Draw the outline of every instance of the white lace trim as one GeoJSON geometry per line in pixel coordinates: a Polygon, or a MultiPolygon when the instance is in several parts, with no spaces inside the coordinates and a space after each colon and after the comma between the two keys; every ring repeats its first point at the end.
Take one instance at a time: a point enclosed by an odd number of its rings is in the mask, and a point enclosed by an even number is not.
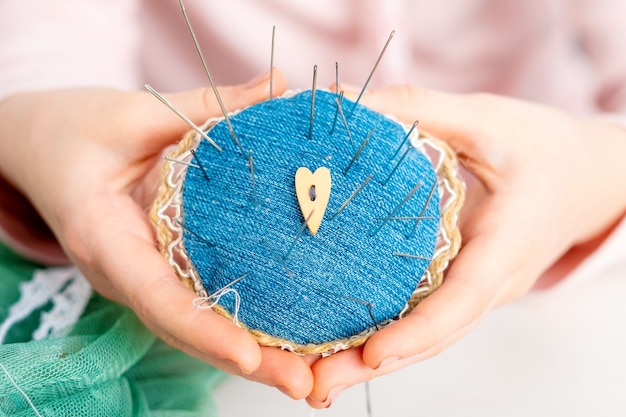
{"type": "Polygon", "coordinates": [[[39,325],[32,335],[33,340],[40,340],[63,329],[76,323],[83,312],[92,294],[92,288],[77,267],[60,267],[37,270],[30,281],[20,283],[20,299],[9,309],[9,315],[0,326],[0,346],[12,326],[26,318],[39,308],[51,302],[53,306],[49,311],[42,313],[39,325]]]}

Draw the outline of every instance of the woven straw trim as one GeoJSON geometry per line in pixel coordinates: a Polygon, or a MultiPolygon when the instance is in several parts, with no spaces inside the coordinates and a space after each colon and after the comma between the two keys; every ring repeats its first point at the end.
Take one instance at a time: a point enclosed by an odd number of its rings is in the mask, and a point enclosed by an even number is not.
{"type": "MultiPolygon", "coordinates": [[[[463,204],[465,192],[464,184],[458,176],[458,163],[456,155],[446,143],[421,131],[417,140],[429,141],[433,147],[442,153],[437,172],[440,189],[444,189],[451,195],[450,204],[446,204],[441,211],[441,224],[445,242],[442,248],[437,251],[424,277],[404,309],[400,314],[400,319],[409,314],[415,306],[439,287],[443,281],[444,272],[450,262],[457,254],[461,245],[461,236],[458,224],[459,212],[463,204]]],[[[158,194],[150,211],[150,218],[155,230],[159,250],[168,262],[172,265],[181,281],[201,297],[206,297],[207,293],[202,285],[198,274],[189,259],[182,244],[182,229],[172,221],[172,217],[180,218],[182,211],[182,185],[186,167],[174,167],[175,163],[166,160],[162,170],[163,181],[159,188],[158,194]],[[174,217],[168,211],[174,211],[174,217]]],[[[364,344],[369,337],[375,333],[376,329],[372,328],[352,337],[320,344],[299,344],[267,334],[257,330],[247,328],[242,322],[237,324],[250,332],[260,345],[286,349],[298,354],[311,354],[328,355],[364,344]]],[[[194,148],[201,138],[196,132],[190,131],[183,137],[178,146],[168,157],[174,159],[180,159],[189,155],[189,150],[194,148]]],[[[234,320],[228,311],[215,304],[211,309],[226,318],[234,320]]],[[[211,119],[204,127],[209,128],[222,119],[211,119]]],[[[379,323],[378,328],[385,327],[394,321],[379,323]]]]}

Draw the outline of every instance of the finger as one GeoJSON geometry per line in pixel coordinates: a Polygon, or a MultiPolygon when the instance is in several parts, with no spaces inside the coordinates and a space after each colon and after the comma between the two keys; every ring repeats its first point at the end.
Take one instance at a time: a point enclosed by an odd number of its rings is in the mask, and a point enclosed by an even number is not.
{"type": "Polygon", "coordinates": [[[299,357],[291,353],[272,348],[260,348],[260,359],[257,354],[259,347],[255,340],[245,331],[237,327],[231,322],[209,310],[191,310],[194,296],[189,289],[183,287],[178,281],[172,281],[173,277],[165,276],[160,280],[155,280],[155,285],[161,283],[162,291],[142,302],[131,303],[142,311],[142,315],[159,334],[168,342],[178,348],[225,371],[243,376],[249,379],[279,388],[284,393],[294,398],[304,398],[312,390],[313,378],[309,366],[299,357]],[[162,305],[155,311],[148,310],[156,305],[162,305]]]}
{"type": "Polygon", "coordinates": [[[261,360],[261,353],[258,345],[251,335],[228,320],[209,310],[193,309],[194,293],[183,285],[174,274],[173,270],[155,248],[150,231],[142,230],[142,226],[148,228],[142,218],[136,218],[134,222],[126,219],[132,216],[133,211],[118,207],[119,212],[125,213],[125,218],[108,221],[102,216],[96,231],[90,235],[99,237],[91,251],[98,253],[101,269],[116,288],[118,292],[124,295],[126,302],[138,315],[147,326],[168,343],[197,357],[199,353],[203,356],[199,358],[205,360],[209,357],[232,363],[244,373],[251,373],[259,367],[261,360]]]}
{"type": "MultiPolygon", "coordinates": [[[[223,115],[220,105],[211,86],[188,91],[162,95],[168,100],[181,112],[194,123],[198,125],[203,123],[211,117],[218,117],[223,115]]],[[[242,109],[269,98],[270,79],[269,72],[260,75],[247,84],[217,88],[226,111],[230,112],[242,109]]],[[[172,137],[178,138],[183,132],[189,130],[189,126],[178,116],[148,93],[141,93],[144,103],[145,120],[152,120],[151,130],[170,141],[172,137]]],[[[273,94],[282,94],[286,88],[286,80],[281,70],[275,69],[273,73],[273,94]]]]}
{"type": "MultiPolygon", "coordinates": [[[[464,95],[445,93],[409,85],[404,85],[371,91],[363,96],[361,103],[384,114],[390,114],[404,122],[409,124],[419,119],[421,129],[432,134],[449,143],[473,173],[489,186],[495,183],[502,173],[511,163],[509,154],[504,146],[496,146],[497,135],[491,131],[491,126],[500,126],[500,124],[485,123],[485,120],[493,120],[493,116],[487,110],[493,108],[490,104],[490,96],[480,94],[464,95]]],[[[503,99],[499,106],[507,105],[510,101],[503,99]]]]}
{"type": "Polygon", "coordinates": [[[262,359],[260,367],[253,374],[245,376],[247,379],[264,383],[275,387],[288,396],[294,399],[302,399],[309,395],[313,387],[314,380],[312,372],[310,367],[302,357],[281,349],[270,347],[261,347],[262,359]]]}
{"type": "Polygon", "coordinates": [[[377,371],[365,365],[362,359],[362,347],[342,351],[321,359],[314,364],[312,368],[315,382],[313,389],[306,400],[309,405],[314,408],[325,408],[330,407],[333,403],[345,389],[358,383],[372,379],[375,375],[377,371]]]}
{"type": "Polygon", "coordinates": [[[394,360],[406,358],[424,353],[445,341],[450,344],[463,334],[462,330],[476,323],[489,309],[511,295],[501,291],[509,280],[517,280],[519,286],[526,285],[521,277],[531,282],[530,278],[539,274],[541,266],[527,260],[533,256],[531,240],[526,238],[525,232],[519,221],[515,221],[516,205],[521,203],[514,200],[510,206],[500,204],[499,210],[488,209],[488,205],[499,205],[494,199],[488,199],[486,205],[477,210],[466,228],[466,243],[451,267],[442,286],[415,307],[411,314],[372,336],[364,348],[364,361],[368,366],[375,368],[394,360]]]}
{"type": "MultiPolygon", "coordinates": [[[[286,394],[294,398],[304,398],[312,390],[313,378],[309,366],[299,357],[291,353],[272,348],[259,348],[257,342],[245,331],[237,327],[231,322],[209,310],[191,310],[194,296],[190,290],[179,284],[178,280],[172,282],[172,277],[166,276],[161,279],[163,291],[141,303],[133,302],[136,307],[139,303],[142,314],[163,338],[176,347],[227,372],[243,376],[248,379],[276,387],[286,394]],[[155,311],[147,311],[156,304],[162,306],[155,311]],[[260,351],[260,358],[256,355],[260,351]]],[[[160,280],[154,280],[157,285],[160,280]]]]}
{"type": "Polygon", "coordinates": [[[480,110],[469,106],[474,95],[466,95],[446,93],[411,85],[398,85],[382,89],[372,90],[362,96],[360,103],[382,113],[391,113],[406,123],[412,123],[417,119],[422,127],[427,127],[430,132],[436,134],[450,134],[463,132],[467,126],[474,125],[476,120],[476,112],[480,110]]]}
{"type": "Polygon", "coordinates": [[[447,339],[434,346],[426,351],[419,354],[402,359],[387,362],[374,369],[365,364],[362,358],[362,348],[349,350],[321,359],[313,368],[315,381],[315,385],[307,401],[312,408],[328,408],[346,388],[398,370],[436,355],[467,333],[478,323],[477,319],[447,339]]]}
{"type": "Polygon", "coordinates": [[[132,236],[120,236],[130,242],[119,246],[118,250],[132,249],[134,254],[127,261],[140,260],[145,264],[135,271],[126,269],[126,277],[123,283],[117,282],[118,290],[126,295],[132,309],[158,334],[167,339],[166,341],[182,350],[189,346],[206,356],[234,363],[244,373],[251,373],[260,366],[261,356],[257,343],[249,334],[226,319],[209,310],[194,310],[192,306],[195,295],[180,283],[169,266],[164,263],[154,248],[133,240],[132,236]]]}

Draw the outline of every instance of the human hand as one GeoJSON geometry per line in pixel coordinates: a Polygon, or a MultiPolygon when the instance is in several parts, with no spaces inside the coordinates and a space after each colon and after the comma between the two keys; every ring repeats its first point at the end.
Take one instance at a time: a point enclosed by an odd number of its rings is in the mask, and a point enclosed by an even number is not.
{"type": "MultiPolygon", "coordinates": [[[[106,297],[129,306],[150,329],[168,343],[223,370],[277,387],[300,399],[310,392],[312,381],[310,367],[299,357],[276,349],[260,348],[251,335],[212,311],[191,309],[195,294],[182,284],[157,250],[153,229],[146,215],[159,183],[160,159],[164,148],[178,140],[189,127],[147,92],[124,92],[102,88],[92,88],[19,94],[8,98],[0,104],[0,173],[27,197],[45,220],[70,258],[83,272],[97,291],[106,297]]],[[[207,88],[168,95],[169,100],[197,124],[221,114],[211,89],[207,88]]],[[[269,80],[266,76],[252,85],[220,88],[227,109],[232,110],[245,107],[269,96],[269,80]]],[[[285,80],[280,72],[274,71],[274,93],[281,94],[285,88],[285,80]]]]}
{"type": "Polygon", "coordinates": [[[597,246],[623,214],[626,207],[626,166],[622,160],[626,150],[626,132],[619,128],[589,120],[578,120],[556,109],[486,94],[457,95],[440,93],[415,87],[399,86],[372,92],[363,96],[362,103],[383,113],[391,114],[408,124],[419,118],[421,128],[445,140],[456,150],[462,163],[482,184],[483,194],[469,200],[475,202],[464,209],[461,224],[463,247],[448,271],[442,286],[415,308],[409,316],[374,334],[362,348],[341,352],[318,361],[312,366],[316,385],[307,400],[315,408],[328,407],[343,388],[393,371],[437,354],[471,330],[490,309],[514,299],[527,292],[539,280],[553,282],[560,279],[597,246]]]}

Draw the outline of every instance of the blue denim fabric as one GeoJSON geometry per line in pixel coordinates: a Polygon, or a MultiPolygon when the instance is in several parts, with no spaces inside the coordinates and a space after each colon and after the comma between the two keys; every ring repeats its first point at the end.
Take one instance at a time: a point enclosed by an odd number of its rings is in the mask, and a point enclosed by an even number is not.
{"type": "MultiPolygon", "coordinates": [[[[199,145],[196,154],[211,181],[197,168],[188,168],[183,190],[184,234],[185,247],[208,293],[215,292],[246,273],[251,273],[233,286],[242,297],[238,318],[248,327],[301,344],[322,343],[352,336],[375,326],[372,317],[377,323],[396,318],[419,283],[430,261],[393,255],[398,252],[431,258],[434,251],[439,221],[439,199],[437,188],[423,214],[434,218],[420,221],[416,233],[410,237],[415,221],[388,221],[377,234],[381,221],[375,219],[388,216],[419,182],[423,184],[394,216],[420,216],[437,177],[432,165],[419,151],[412,149],[386,184],[385,180],[405,151],[399,152],[393,161],[389,161],[406,134],[401,126],[380,114],[359,105],[348,120],[354,144],[350,143],[343,123],[339,120],[333,134],[329,135],[337,107],[334,94],[322,91],[316,93],[313,139],[309,140],[311,92],[306,91],[289,98],[279,98],[250,107],[230,119],[242,146],[253,155],[257,201],[256,206],[248,155],[242,155],[223,121],[212,128],[208,135],[224,149],[222,153],[203,140],[199,145]],[[303,166],[315,171],[320,166],[328,167],[333,178],[330,201],[317,236],[304,231],[287,259],[283,260],[304,221],[295,194],[294,177],[296,170],[303,166]],[[375,176],[333,221],[332,216],[370,174],[375,176]],[[345,177],[342,173],[372,128],[375,133],[345,177]]],[[[220,304],[233,313],[235,296],[228,294],[220,299],[220,304]]],[[[344,99],[343,108],[347,117],[355,104],[344,99]]]]}

